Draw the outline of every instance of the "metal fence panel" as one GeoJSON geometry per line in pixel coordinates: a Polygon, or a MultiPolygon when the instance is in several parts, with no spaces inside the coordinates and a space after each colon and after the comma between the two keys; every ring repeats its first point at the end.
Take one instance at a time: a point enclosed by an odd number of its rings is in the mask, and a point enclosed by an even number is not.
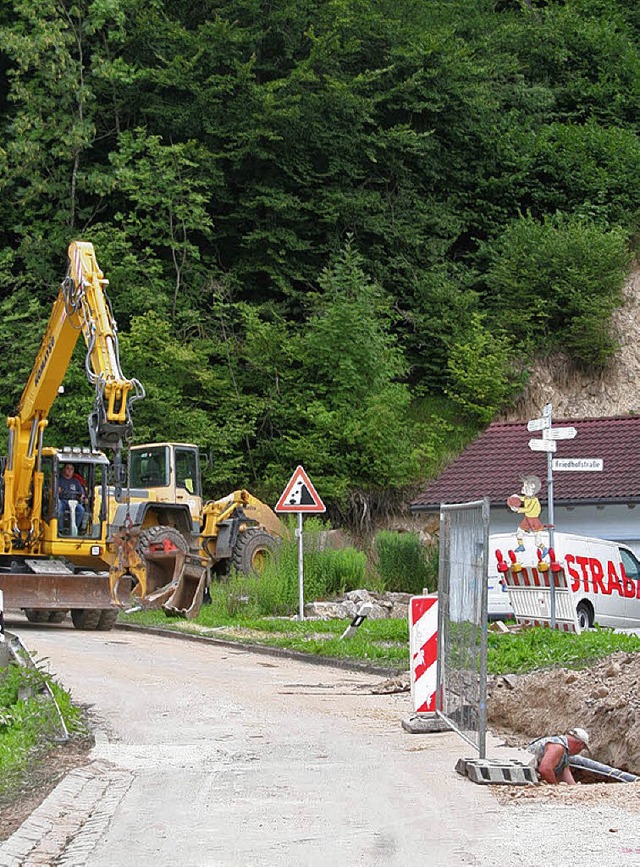
{"type": "Polygon", "coordinates": [[[438,681],[441,691],[441,706],[437,711],[465,740],[478,750],[480,758],[486,758],[487,602],[489,527],[489,501],[486,499],[462,504],[442,504],[440,514],[440,550],[438,591],[439,605],[439,668],[438,681]]]}

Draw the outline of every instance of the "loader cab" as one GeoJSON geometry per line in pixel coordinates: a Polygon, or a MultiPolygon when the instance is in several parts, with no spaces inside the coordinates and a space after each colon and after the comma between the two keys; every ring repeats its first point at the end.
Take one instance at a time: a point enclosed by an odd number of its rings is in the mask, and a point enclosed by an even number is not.
{"type": "Polygon", "coordinates": [[[135,445],[130,448],[128,457],[129,471],[129,483],[132,498],[148,496],[158,502],[175,503],[187,505],[193,517],[199,519],[202,507],[202,495],[198,446],[190,444],[172,443],[135,445]]]}
{"type": "Polygon", "coordinates": [[[61,450],[45,449],[42,457],[41,468],[43,476],[42,517],[48,528],[48,536],[52,539],[98,540],[102,538],[106,514],[108,474],[109,462],[103,453],[89,449],[67,448],[61,450]],[[83,494],[77,500],[78,508],[65,503],[61,494],[61,480],[65,474],[77,482],[76,489],[83,494]],[[72,473],[64,468],[73,467],[72,473]]]}

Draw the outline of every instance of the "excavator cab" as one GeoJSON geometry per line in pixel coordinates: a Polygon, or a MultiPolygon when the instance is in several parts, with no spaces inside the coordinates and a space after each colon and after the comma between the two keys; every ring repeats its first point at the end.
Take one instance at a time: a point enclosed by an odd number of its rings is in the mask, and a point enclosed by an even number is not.
{"type": "Polygon", "coordinates": [[[54,539],[98,540],[102,538],[106,512],[103,504],[106,504],[108,460],[102,453],[86,449],[66,449],[43,455],[42,463],[43,483],[42,505],[44,522],[49,528],[49,536],[54,539]],[[65,497],[63,491],[65,475],[78,497],[65,497]]]}

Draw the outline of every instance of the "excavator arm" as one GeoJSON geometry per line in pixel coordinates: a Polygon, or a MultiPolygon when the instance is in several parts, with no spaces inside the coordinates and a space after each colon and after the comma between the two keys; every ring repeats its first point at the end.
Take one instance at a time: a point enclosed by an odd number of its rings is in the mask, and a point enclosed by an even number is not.
{"type": "Polygon", "coordinates": [[[131,437],[130,404],[137,398],[144,397],[144,390],[138,380],[124,378],[120,367],[116,326],[104,289],[108,283],[98,265],[92,243],[75,241],[68,247],[68,271],[55,301],[41,345],[15,414],[6,420],[9,430],[7,463],[4,475],[4,505],[1,521],[0,550],[10,550],[9,538],[20,539],[22,547],[29,547],[29,542],[40,534],[43,478],[40,468],[43,435],[49,412],[61,386],[79,336],[82,332],[87,348],[85,365],[88,378],[95,388],[94,406],[88,420],[91,443],[94,449],[110,448],[116,452],[116,465],[123,443],[131,437]]]}

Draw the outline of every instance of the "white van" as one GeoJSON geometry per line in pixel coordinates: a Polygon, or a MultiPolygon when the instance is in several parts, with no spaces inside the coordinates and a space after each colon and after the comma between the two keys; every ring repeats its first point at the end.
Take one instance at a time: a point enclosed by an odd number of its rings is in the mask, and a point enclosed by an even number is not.
{"type": "MultiPolygon", "coordinates": [[[[500,620],[514,619],[514,610],[509,596],[507,587],[501,576],[495,571],[490,562],[489,567],[488,583],[487,604],[487,616],[489,621],[500,620]]],[[[492,550],[490,556],[494,556],[492,550]]]]}
{"type": "MultiPolygon", "coordinates": [[[[602,626],[625,628],[640,628],[640,561],[628,547],[611,541],[576,535],[556,532],[554,536],[555,562],[561,567],[566,579],[567,589],[580,629],[590,628],[596,623],[602,626]]],[[[498,568],[500,562],[512,568],[514,560],[524,569],[523,574],[532,576],[535,589],[530,596],[531,618],[541,617],[540,612],[548,611],[549,591],[546,564],[552,565],[550,553],[542,554],[549,549],[549,533],[540,533],[541,550],[537,548],[533,535],[529,533],[524,540],[524,551],[517,551],[518,542],[514,533],[497,534],[490,536],[489,567],[489,583],[502,577],[503,573],[498,568]]]]}

